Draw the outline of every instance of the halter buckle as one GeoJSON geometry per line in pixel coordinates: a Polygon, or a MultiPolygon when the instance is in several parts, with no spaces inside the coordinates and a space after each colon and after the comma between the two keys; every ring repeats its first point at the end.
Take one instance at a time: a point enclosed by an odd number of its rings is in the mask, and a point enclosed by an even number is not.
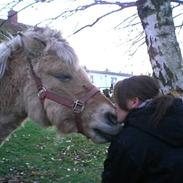
{"type": "Polygon", "coordinates": [[[79,100],[76,100],[74,103],[72,108],[74,113],[81,113],[84,109],[84,103],[79,100]]]}
{"type": "Polygon", "coordinates": [[[37,94],[39,98],[43,99],[44,97],[45,99],[45,94],[44,93],[46,92],[46,88],[42,87],[38,92],[37,94]]]}

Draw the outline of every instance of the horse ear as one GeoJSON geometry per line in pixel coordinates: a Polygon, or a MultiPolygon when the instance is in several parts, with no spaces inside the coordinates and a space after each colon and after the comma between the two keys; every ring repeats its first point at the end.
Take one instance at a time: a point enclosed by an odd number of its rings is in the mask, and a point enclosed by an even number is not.
{"type": "Polygon", "coordinates": [[[40,39],[36,37],[34,37],[23,35],[22,37],[22,41],[24,45],[24,48],[29,52],[27,53],[31,53],[33,55],[37,56],[43,53],[44,48],[45,50],[46,44],[46,43],[40,39]]]}

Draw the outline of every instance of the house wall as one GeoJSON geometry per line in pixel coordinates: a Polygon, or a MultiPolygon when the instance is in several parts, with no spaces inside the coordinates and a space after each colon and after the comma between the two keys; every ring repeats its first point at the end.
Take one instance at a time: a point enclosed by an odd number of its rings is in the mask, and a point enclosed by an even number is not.
{"type": "Polygon", "coordinates": [[[121,73],[117,73],[105,71],[95,71],[87,70],[88,75],[92,83],[96,86],[101,89],[105,89],[107,88],[109,89],[110,87],[115,85],[117,81],[122,80],[131,76],[130,74],[121,73]]]}

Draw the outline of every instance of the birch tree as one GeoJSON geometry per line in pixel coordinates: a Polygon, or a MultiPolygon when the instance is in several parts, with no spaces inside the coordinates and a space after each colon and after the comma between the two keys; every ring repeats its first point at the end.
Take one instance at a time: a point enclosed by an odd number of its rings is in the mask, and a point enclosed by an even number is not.
{"type": "Polygon", "coordinates": [[[180,48],[176,38],[174,22],[173,22],[171,5],[170,4],[171,0],[138,0],[137,5],[138,14],[140,18],[145,34],[145,39],[149,56],[150,61],[152,66],[153,72],[154,77],[160,81],[161,88],[163,93],[172,93],[175,95],[179,95],[183,96],[183,62],[180,48]]]}

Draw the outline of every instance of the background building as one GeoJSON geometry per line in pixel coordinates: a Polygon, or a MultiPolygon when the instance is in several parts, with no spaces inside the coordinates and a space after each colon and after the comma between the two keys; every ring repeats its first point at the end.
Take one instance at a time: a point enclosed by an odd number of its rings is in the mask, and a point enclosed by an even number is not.
{"type": "Polygon", "coordinates": [[[131,74],[121,73],[112,72],[107,69],[105,71],[91,70],[90,70],[85,67],[84,67],[89,76],[90,79],[93,84],[102,90],[107,89],[113,89],[113,87],[116,83],[117,81],[122,80],[131,76],[132,76],[131,74]]]}
{"type": "Polygon", "coordinates": [[[16,11],[12,10],[11,9],[8,13],[8,15],[7,19],[3,20],[5,19],[0,19],[0,41],[5,40],[10,37],[10,34],[14,36],[15,35],[20,31],[20,32],[25,30],[29,28],[31,26],[23,24],[18,22],[18,16],[16,11]]]}

